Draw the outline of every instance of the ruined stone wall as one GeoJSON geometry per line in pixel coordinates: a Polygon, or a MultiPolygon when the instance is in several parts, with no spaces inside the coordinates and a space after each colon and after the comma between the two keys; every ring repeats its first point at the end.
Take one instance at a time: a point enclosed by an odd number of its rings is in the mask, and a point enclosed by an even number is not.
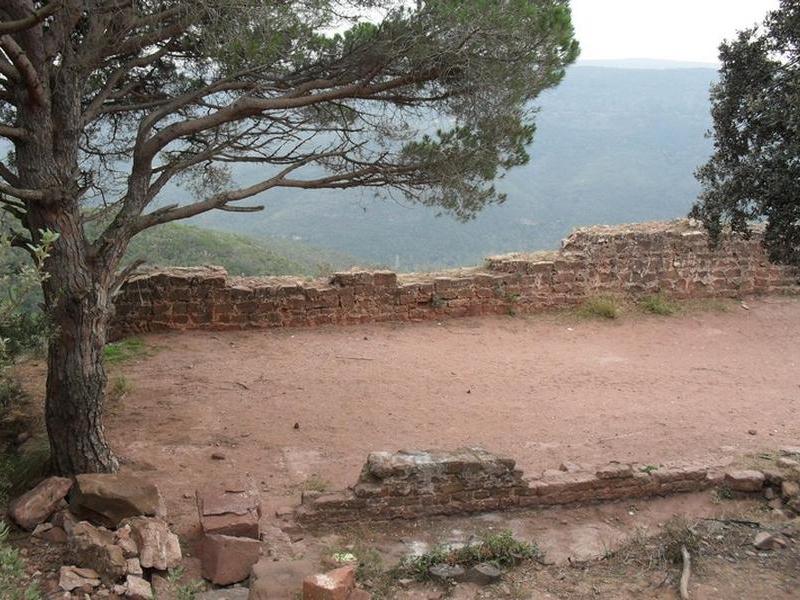
{"type": "Polygon", "coordinates": [[[370,454],[357,483],[349,489],[327,493],[305,492],[294,518],[306,526],[330,525],[356,521],[377,521],[562,505],[670,495],[677,493],[701,491],[717,485],[734,492],[761,492],[764,486],[782,484],[782,474],[777,471],[768,475],[760,471],[731,469],[726,471],[712,466],[685,465],[657,467],[613,462],[598,468],[569,464],[561,465],[560,470],[548,470],[537,476],[525,478],[512,459],[496,456],[480,448],[465,448],[450,452],[436,451],[376,452],[370,454]]]}
{"type": "Polygon", "coordinates": [[[564,241],[560,251],[488,257],[484,266],[437,273],[402,274],[386,271],[350,271],[322,279],[306,280],[292,277],[230,278],[223,269],[211,267],[159,270],[132,278],[122,289],[116,300],[115,336],[139,332],[179,329],[233,329],[436,319],[465,316],[524,313],[578,304],[588,296],[603,294],[639,296],[660,291],[677,298],[732,297],[749,294],[799,293],[800,276],[795,269],[769,264],[758,234],[749,239],[728,235],[717,248],[711,247],[706,233],[684,220],[609,227],[595,227],[577,230],[564,241]]]}

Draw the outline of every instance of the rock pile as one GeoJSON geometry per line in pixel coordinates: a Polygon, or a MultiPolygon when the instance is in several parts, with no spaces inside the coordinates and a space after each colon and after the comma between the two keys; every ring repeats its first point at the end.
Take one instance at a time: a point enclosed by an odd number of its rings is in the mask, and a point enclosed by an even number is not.
{"type": "Polygon", "coordinates": [[[66,544],[65,556],[70,564],[62,566],[59,571],[58,588],[64,592],[95,597],[123,597],[133,600],[152,600],[154,596],[148,576],[177,566],[182,558],[179,540],[166,523],[164,503],[157,487],[137,477],[129,475],[86,474],[77,476],[75,480],[55,477],[47,479],[13,502],[8,514],[19,526],[52,543],[66,544]]]}

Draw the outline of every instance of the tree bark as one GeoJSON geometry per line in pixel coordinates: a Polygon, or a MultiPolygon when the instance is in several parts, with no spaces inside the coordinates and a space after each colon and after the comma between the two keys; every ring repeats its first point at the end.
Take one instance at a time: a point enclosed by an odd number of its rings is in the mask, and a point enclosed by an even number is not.
{"type": "Polygon", "coordinates": [[[114,472],[119,465],[106,439],[102,420],[106,381],[103,353],[112,306],[109,296],[112,281],[113,267],[93,262],[89,258],[79,210],[50,212],[32,211],[31,215],[36,227],[56,231],[60,234],[44,264],[48,276],[43,283],[46,313],[51,321],[52,329],[48,351],[48,367],[45,402],[45,420],[50,442],[52,464],[57,474],[68,475],[90,472],[114,472]]]}
{"type": "Polygon", "coordinates": [[[119,466],[106,440],[102,419],[105,389],[107,379],[103,363],[103,355],[108,317],[107,300],[90,291],[85,297],[64,297],[58,308],[50,313],[53,317],[54,332],[48,348],[48,367],[45,408],[46,424],[50,442],[52,462],[55,472],[64,475],[92,472],[114,472],[119,466]]]}

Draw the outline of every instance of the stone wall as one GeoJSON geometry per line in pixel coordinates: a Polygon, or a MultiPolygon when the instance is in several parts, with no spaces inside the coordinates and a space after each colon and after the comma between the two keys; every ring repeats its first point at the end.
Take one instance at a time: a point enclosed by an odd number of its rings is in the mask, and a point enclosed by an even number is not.
{"type": "Polygon", "coordinates": [[[350,271],[322,279],[303,279],[290,277],[232,278],[221,268],[181,268],[153,271],[130,279],[116,299],[117,313],[113,335],[174,329],[233,329],[436,319],[451,317],[525,313],[578,304],[588,296],[603,294],[633,296],[662,292],[677,298],[730,297],[752,294],[798,293],[800,278],[796,270],[769,264],[758,234],[749,239],[728,235],[718,247],[710,247],[708,236],[686,220],[610,227],[595,227],[577,230],[564,241],[559,251],[489,257],[484,266],[437,273],[402,274],[386,271],[350,271]]]}
{"type": "Polygon", "coordinates": [[[764,486],[781,484],[781,474],[777,472],[767,476],[762,471],[744,470],[722,470],[712,466],[687,466],[657,467],[613,462],[598,468],[566,464],[558,470],[549,470],[527,480],[511,458],[498,457],[480,448],[466,448],[453,451],[374,452],[370,454],[357,483],[349,489],[329,493],[305,492],[295,515],[297,522],[307,526],[329,525],[357,521],[376,521],[515,509],[649,497],[704,490],[713,486],[723,486],[734,492],[761,492],[764,486]]]}

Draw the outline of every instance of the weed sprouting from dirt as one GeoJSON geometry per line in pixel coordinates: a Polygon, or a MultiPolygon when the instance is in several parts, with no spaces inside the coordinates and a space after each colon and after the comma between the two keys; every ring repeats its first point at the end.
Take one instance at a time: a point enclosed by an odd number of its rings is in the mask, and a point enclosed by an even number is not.
{"type": "Polygon", "coordinates": [[[311,474],[300,486],[302,491],[317,492],[325,492],[329,487],[329,483],[317,474],[311,474]]]}
{"type": "Polygon", "coordinates": [[[619,301],[615,298],[610,296],[594,296],[586,299],[581,305],[578,310],[578,314],[583,317],[592,318],[615,319],[619,317],[620,311],[619,301]]]}
{"type": "Polygon", "coordinates": [[[513,566],[523,561],[535,559],[542,555],[537,545],[515,539],[510,531],[504,531],[497,533],[484,534],[476,541],[460,547],[453,547],[445,545],[438,546],[424,554],[407,557],[394,569],[392,574],[396,578],[406,577],[424,581],[430,577],[429,571],[432,566],[439,564],[449,564],[467,567],[484,562],[492,563],[500,567],[506,567],[513,566]]]}
{"type": "Polygon", "coordinates": [[[199,592],[203,590],[204,586],[202,582],[198,581],[193,581],[186,583],[181,582],[185,575],[185,571],[183,567],[176,567],[168,571],[166,579],[170,590],[176,600],[194,600],[199,592]]]}
{"type": "Polygon", "coordinates": [[[133,389],[133,384],[123,375],[117,375],[112,380],[106,392],[107,400],[111,403],[121,402],[133,389]]]}
{"type": "Polygon", "coordinates": [[[659,294],[649,295],[642,298],[638,303],[641,310],[647,313],[664,316],[674,315],[679,309],[679,305],[671,300],[663,294],[659,294]]]}
{"type": "Polygon", "coordinates": [[[661,535],[650,537],[645,530],[639,529],[625,545],[607,555],[608,559],[617,559],[626,564],[633,564],[646,570],[661,569],[671,564],[680,564],[682,560],[681,548],[685,547],[694,558],[698,555],[700,548],[701,536],[696,532],[695,527],[683,517],[674,517],[665,523],[661,535]]]}
{"type": "Polygon", "coordinates": [[[4,521],[0,521],[0,597],[4,600],[40,600],[42,596],[37,585],[32,583],[25,585],[25,563],[18,550],[8,545],[9,527],[4,521]]]}

